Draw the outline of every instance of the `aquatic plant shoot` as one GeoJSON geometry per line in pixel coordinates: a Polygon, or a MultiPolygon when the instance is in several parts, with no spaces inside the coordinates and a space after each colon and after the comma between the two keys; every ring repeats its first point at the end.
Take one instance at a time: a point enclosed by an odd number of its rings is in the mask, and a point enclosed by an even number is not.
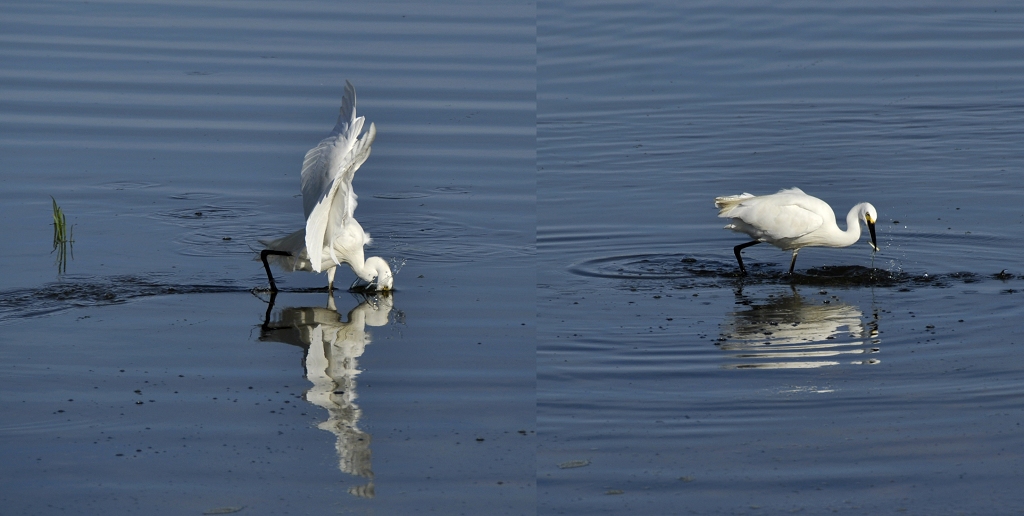
{"type": "Polygon", "coordinates": [[[58,267],[58,274],[64,274],[66,271],[67,260],[70,250],[70,255],[73,260],[73,227],[68,227],[64,213],[51,195],[53,214],[53,226],[54,230],[53,239],[53,247],[51,254],[56,250],[57,254],[56,263],[58,267]]]}

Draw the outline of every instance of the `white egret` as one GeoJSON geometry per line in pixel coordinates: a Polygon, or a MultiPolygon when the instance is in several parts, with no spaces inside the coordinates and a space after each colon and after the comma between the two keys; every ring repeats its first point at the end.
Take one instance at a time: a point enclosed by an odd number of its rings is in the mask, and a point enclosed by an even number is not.
{"type": "Polygon", "coordinates": [[[376,132],[375,126],[371,123],[367,132],[361,135],[365,117],[356,117],[356,95],[353,85],[347,81],[338,120],[331,134],[306,153],[301,173],[301,187],[306,224],[305,228],[283,238],[270,241],[260,240],[268,248],[260,253],[273,291],[277,290],[269,268],[268,255],[278,265],[287,270],[301,270],[328,273],[328,289],[332,290],[337,266],[345,263],[349,265],[358,278],[352,287],[362,279],[370,290],[390,290],[393,286],[393,274],[386,261],[378,257],[364,258],[364,246],[371,243],[370,237],[354,217],[357,197],[353,189],[352,182],[355,172],[368,158],[376,132]]]}
{"type": "Polygon", "coordinates": [[[748,193],[715,198],[715,207],[720,209],[719,217],[732,219],[724,228],[749,235],[755,240],[735,246],[734,253],[738,261],[741,273],[746,273],[740,252],[745,248],[765,241],[781,249],[793,251],[790,271],[792,275],[798,251],[807,246],[844,247],[857,243],[861,236],[860,219],[865,221],[870,233],[872,250],[877,251],[875,232],[876,210],[870,203],[859,203],[847,213],[847,231],[839,230],[833,210],[824,201],[806,194],[798,188],[782,189],[776,194],[757,196],[748,193]]]}

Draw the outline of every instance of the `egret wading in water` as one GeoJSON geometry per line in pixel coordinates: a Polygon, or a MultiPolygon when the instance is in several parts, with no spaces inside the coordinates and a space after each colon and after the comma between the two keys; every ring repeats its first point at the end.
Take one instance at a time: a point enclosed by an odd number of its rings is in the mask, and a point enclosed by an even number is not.
{"type": "Polygon", "coordinates": [[[306,153],[301,172],[301,187],[306,224],[305,228],[280,239],[259,241],[267,247],[260,256],[266,270],[272,291],[278,291],[269,267],[268,259],[285,270],[321,272],[326,270],[328,275],[328,289],[332,291],[337,266],[344,263],[349,265],[358,278],[351,288],[364,281],[366,290],[390,290],[393,286],[393,274],[387,263],[380,257],[364,258],[364,247],[372,242],[369,236],[354,217],[357,197],[353,189],[352,182],[355,172],[368,158],[376,133],[375,126],[371,123],[367,132],[363,134],[364,117],[356,117],[356,93],[351,83],[347,81],[338,120],[331,134],[306,153]]]}
{"type": "Polygon", "coordinates": [[[724,228],[749,235],[755,240],[735,246],[734,250],[741,272],[746,273],[741,254],[742,249],[764,242],[769,243],[781,249],[793,251],[789,273],[793,272],[798,251],[802,248],[812,246],[835,247],[847,247],[857,242],[861,235],[860,221],[864,220],[869,230],[873,252],[878,250],[875,233],[876,209],[869,203],[860,203],[853,207],[847,215],[847,228],[844,232],[837,225],[834,212],[828,204],[821,200],[806,194],[798,188],[789,188],[770,195],[756,196],[748,193],[715,198],[715,207],[720,209],[718,217],[732,219],[724,228]]]}

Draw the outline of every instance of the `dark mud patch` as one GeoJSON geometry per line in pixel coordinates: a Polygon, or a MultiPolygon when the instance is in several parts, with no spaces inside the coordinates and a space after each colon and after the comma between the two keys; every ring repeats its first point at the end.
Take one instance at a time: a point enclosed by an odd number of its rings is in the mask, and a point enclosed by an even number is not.
{"type": "Polygon", "coordinates": [[[36,317],[75,308],[119,304],[135,298],[165,295],[206,293],[249,292],[250,288],[231,285],[197,284],[169,284],[157,282],[152,279],[135,276],[119,276],[108,278],[67,278],[63,281],[48,284],[38,288],[22,289],[0,292],[0,322],[36,317]]]}
{"type": "MultiPolygon", "coordinates": [[[[159,281],[161,275],[151,275],[146,277],[125,275],[106,278],[75,276],[65,277],[63,281],[47,284],[37,288],[18,289],[0,292],[0,324],[10,321],[47,315],[71,309],[121,304],[136,298],[190,294],[250,293],[268,302],[272,301],[272,294],[267,287],[244,286],[231,283],[217,284],[174,284],[159,281]]],[[[335,288],[335,295],[347,292],[357,296],[378,295],[390,295],[392,291],[379,292],[364,286],[356,286],[349,290],[335,288]]],[[[321,287],[295,288],[280,288],[277,293],[328,293],[325,285],[321,287]]]]}
{"type": "Polygon", "coordinates": [[[733,286],[737,284],[750,285],[788,284],[827,287],[880,287],[906,289],[921,287],[945,288],[960,284],[978,283],[995,279],[1006,282],[1014,280],[1015,276],[1005,271],[994,273],[957,272],[940,274],[918,273],[900,270],[896,271],[859,266],[826,266],[800,270],[791,275],[776,263],[749,263],[746,276],[740,273],[735,263],[691,255],[663,254],[639,254],[597,258],[572,265],[568,271],[581,276],[625,280],[631,289],[642,288],[650,281],[660,287],[667,281],[678,288],[713,287],[733,286]]]}

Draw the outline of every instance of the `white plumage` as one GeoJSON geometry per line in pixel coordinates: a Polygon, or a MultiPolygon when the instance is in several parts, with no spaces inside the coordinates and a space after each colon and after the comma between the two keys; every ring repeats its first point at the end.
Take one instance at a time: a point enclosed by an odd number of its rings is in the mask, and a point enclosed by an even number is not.
{"type": "Polygon", "coordinates": [[[874,226],[878,216],[875,208],[870,203],[861,203],[853,207],[847,215],[847,231],[840,230],[836,222],[835,214],[828,204],[819,199],[806,194],[798,188],[789,188],[770,195],[756,196],[748,193],[715,198],[715,207],[719,209],[719,217],[731,219],[724,228],[749,235],[754,241],[736,246],[734,252],[742,272],[746,273],[740,253],[741,249],[763,242],[767,242],[781,249],[794,251],[789,272],[792,273],[799,249],[810,246],[845,247],[857,242],[861,235],[860,220],[864,220],[869,228],[872,248],[877,251],[874,226]]]}
{"type": "Polygon", "coordinates": [[[379,257],[364,258],[363,247],[371,243],[370,237],[354,217],[357,200],[352,184],[355,172],[368,158],[376,133],[375,126],[371,123],[367,132],[361,135],[365,117],[356,117],[356,94],[352,83],[347,82],[338,120],[330,135],[306,153],[301,173],[301,187],[306,225],[304,229],[283,238],[271,241],[261,241],[268,248],[261,254],[273,289],[277,289],[266,262],[268,254],[277,265],[289,270],[328,271],[328,288],[332,290],[336,266],[347,263],[358,277],[373,289],[387,290],[393,288],[393,275],[387,263],[379,257]]]}

